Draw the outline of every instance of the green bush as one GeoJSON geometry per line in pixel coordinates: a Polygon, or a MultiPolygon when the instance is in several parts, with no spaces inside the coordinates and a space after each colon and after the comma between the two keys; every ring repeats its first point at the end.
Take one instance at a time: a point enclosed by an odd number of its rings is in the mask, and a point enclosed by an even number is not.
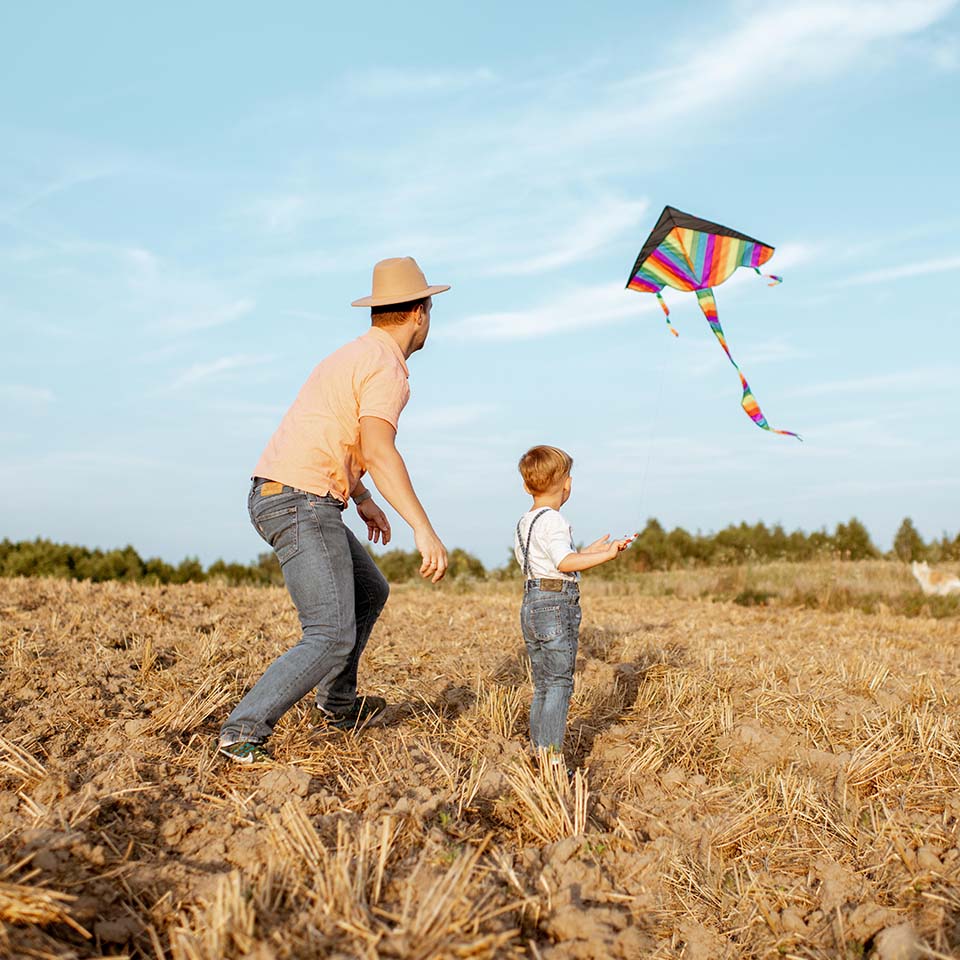
{"type": "Polygon", "coordinates": [[[898,558],[904,562],[920,561],[926,559],[928,555],[928,549],[919,533],[913,524],[911,518],[906,517],[902,522],[894,538],[893,551],[898,558]]]}
{"type": "MultiPolygon", "coordinates": [[[[395,549],[379,555],[369,551],[378,567],[388,581],[394,583],[400,583],[418,579],[422,559],[419,552],[395,549]]],[[[454,548],[448,555],[448,566],[446,578],[452,580],[462,578],[485,579],[487,574],[485,567],[478,558],[459,548],[454,548]]]]}
{"type": "MultiPolygon", "coordinates": [[[[108,551],[55,543],[44,539],[16,542],[5,539],[0,542],[0,577],[26,576],[99,581],[114,580],[144,582],[152,584],[180,584],[210,580],[229,585],[282,585],[284,581],[280,566],[273,551],[261,553],[254,563],[247,565],[218,559],[205,570],[197,557],[188,557],[175,566],[159,558],[142,559],[132,546],[108,551]]],[[[389,582],[402,582],[419,578],[420,556],[416,551],[393,550],[379,555],[368,551],[389,582]]],[[[482,561],[458,547],[449,553],[448,579],[484,579],[487,574],[482,561]]]]}

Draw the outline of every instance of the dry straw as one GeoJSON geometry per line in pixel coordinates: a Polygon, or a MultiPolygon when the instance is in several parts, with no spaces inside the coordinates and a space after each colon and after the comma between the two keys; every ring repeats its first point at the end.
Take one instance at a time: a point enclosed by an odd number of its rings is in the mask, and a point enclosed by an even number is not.
{"type": "Polygon", "coordinates": [[[216,729],[238,696],[297,633],[296,615],[284,590],[0,580],[0,856],[13,865],[0,875],[0,955],[48,957],[112,955],[177,960],[278,956],[545,957],[565,951],[584,956],[778,956],[812,958],[863,955],[885,924],[910,922],[927,957],[957,955],[960,876],[960,727],[960,620],[946,609],[909,609],[909,574],[891,564],[832,564],[669,572],[621,584],[584,583],[584,622],[567,754],[561,764],[526,757],[526,722],[531,692],[518,626],[516,585],[483,584],[449,591],[397,586],[365,654],[360,681],[395,705],[390,725],[357,735],[319,734],[309,726],[306,700],[280,720],[272,745],[280,763],[253,770],[228,764],[214,753],[216,729]],[[105,931],[131,929],[125,943],[97,942],[96,923],[105,931]],[[650,942],[641,949],[630,937],[639,930],[650,942]]]}

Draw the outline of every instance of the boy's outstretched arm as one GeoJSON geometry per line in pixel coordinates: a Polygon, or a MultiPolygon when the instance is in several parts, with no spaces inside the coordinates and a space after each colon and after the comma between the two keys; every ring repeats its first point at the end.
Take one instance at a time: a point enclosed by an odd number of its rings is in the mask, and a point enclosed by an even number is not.
{"type": "Polygon", "coordinates": [[[360,417],[361,451],[368,470],[379,491],[413,530],[417,548],[422,557],[421,576],[437,582],[443,578],[448,564],[446,549],[433,528],[414,490],[405,464],[395,445],[396,431],[390,423],[377,417],[360,417]]]}
{"type": "MultiPolygon", "coordinates": [[[[602,552],[606,550],[611,546],[610,535],[608,534],[588,545],[583,547],[578,551],[581,553],[587,553],[602,552]]],[[[623,538],[618,539],[625,540],[628,544],[634,540],[637,535],[636,534],[623,538]]]]}
{"type": "Polygon", "coordinates": [[[582,571],[599,565],[615,558],[621,552],[627,548],[634,538],[630,537],[607,542],[609,534],[589,546],[583,551],[571,553],[564,557],[557,566],[558,571],[565,573],[572,573],[582,571]]]}

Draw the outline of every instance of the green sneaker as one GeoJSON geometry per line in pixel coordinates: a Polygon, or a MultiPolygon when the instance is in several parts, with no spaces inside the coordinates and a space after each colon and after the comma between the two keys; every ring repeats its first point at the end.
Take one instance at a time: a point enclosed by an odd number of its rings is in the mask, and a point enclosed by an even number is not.
{"type": "Polygon", "coordinates": [[[272,757],[265,747],[260,743],[254,742],[240,742],[232,744],[218,746],[218,752],[237,763],[248,765],[272,762],[272,757]]]}
{"type": "Polygon", "coordinates": [[[375,723],[385,712],[387,705],[385,699],[377,696],[357,696],[353,707],[344,712],[336,712],[314,705],[310,711],[310,723],[316,727],[358,732],[375,723]]]}

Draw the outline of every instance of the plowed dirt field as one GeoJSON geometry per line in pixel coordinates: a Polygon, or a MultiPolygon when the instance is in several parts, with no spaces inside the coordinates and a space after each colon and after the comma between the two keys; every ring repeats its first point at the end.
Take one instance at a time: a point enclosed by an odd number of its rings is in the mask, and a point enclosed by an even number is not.
{"type": "Polygon", "coordinates": [[[361,667],[361,688],[393,703],[385,725],[359,734],[317,734],[308,724],[306,701],[280,722],[272,765],[241,769],[215,755],[215,731],[241,694],[298,634],[295,613],[284,590],[6,580],[0,588],[0,956],[197,958],[376,957],[684,958],[957,956],[960,943],[960,621],[732,604],[707,600],[584,591],[584,622],[568,738],[573,785],[540,771],[526,754],[525,724],[530,691],[519,631],[517,586],[396,587],[361,667]]]}

